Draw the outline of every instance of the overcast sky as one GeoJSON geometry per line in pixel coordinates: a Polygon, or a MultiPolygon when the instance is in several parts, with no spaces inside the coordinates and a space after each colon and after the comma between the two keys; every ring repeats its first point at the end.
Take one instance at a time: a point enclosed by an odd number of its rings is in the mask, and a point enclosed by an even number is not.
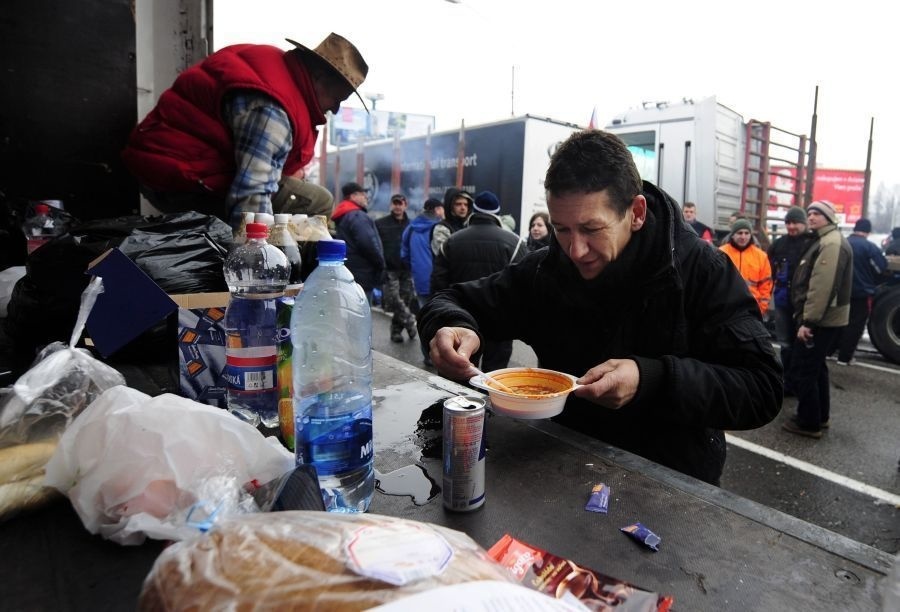
{"type": "MultiPolygon", "coordinates": [[[[362,95],[383,94],[377,109],[436,116],[436,130],[456,129],[463,118],[468,126],[528,114],[586,125],[595,106],[604,126],[616,115],[645,101],[676,101],[712,96],[747,119],[758,119],[794,133],[810,134],[815,87],[819,85],[817,162],[822,167],[864,170],[871,117],[875,118],[873,154],[873,189],[881,182],[900,184],[900,105],[897,71],[897,26],[888,2],[859,0],[853,2],[768,0],[744,3],[656,0],[617,3],[582,0],[524,3],[495,0],[404,0],[317,2],[290,0],[215,0],[214,47],[243,42],[271,44],[288,49],[287,37],[313,47],[333,30],[357,45],[371,68],[362,95]]],[[[354,96],[347,105],[361,106],[354,96]]]]}

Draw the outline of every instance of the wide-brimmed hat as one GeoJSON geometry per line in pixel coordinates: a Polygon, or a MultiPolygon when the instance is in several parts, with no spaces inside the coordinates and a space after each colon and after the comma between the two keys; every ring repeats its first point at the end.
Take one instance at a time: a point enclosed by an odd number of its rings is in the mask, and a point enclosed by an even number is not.
{"type": "Polygon", "coordinates": [[[316,47],[312,49],[291,39],[285,40],[302,51],[313,53],[322,59],[330,66],[351,86],[368,113],[368,108],[363,98],[358,91],[359,86],[364,82],[368,72],[368,66],[357,48],[344,37],[332,32],[316,47]]]}

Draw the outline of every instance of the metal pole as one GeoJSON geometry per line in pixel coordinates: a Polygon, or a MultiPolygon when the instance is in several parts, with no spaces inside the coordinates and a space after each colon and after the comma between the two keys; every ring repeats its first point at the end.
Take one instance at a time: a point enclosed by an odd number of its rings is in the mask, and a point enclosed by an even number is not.
{"type": "Polygon", "coordinates": [[[330,112],[326,117],[326,125],[322,132],[319,166],[319,185],[323,187],[327,188],[327,161],[328,163],[327,152],[328,128],[332,125],[331,123],[330,112]]]}
{"type": "Polygon", "coordinates": [[[391,185],[392,193],[396,193],[400,191],[401,181],[401,156],[400,135],[400,131],[396,130],[394,134],[393,151],[393,158],[391,178],[391,185]]]}
{"type": "Polygon", "coordinates": [[[870,191],[871,173],[871,165],[873,138],[874,117],[870,118],[870,130],[867,151],[867,155],[866,166],[864,176],[863,192],[862,197],[862,217],[868,218],[869,195],[870,191]]]}
{"type": "Polygon", "coordinates": [[[360,139],[357,144],[356,174],[355,181],[360,184],[363,184],[364,174],[364,147],[363,143],[360,139]]]}
{"type": "Polygon", "coordinates": [[[461,120],[459,135],[457,157],[457,169],[455,187],[461,188],[463,184],[463,174],[465,154],[465,129],[464,120],[461,120]]]}
{"type": "Polygon", "coordinates": [[[816,141],[817,113],[818,85],[815,90],[814,106],[811,125],[811,133],[809,143],[809,163],[807,169],[807,179],[805,189],[804,206],[811,204],[814,185],[816,162],[816,153],[817,145],[816,141]]]}
{"type": "Polygon", "coordinates": [[[515,100],[514,101],[515,95],[515,65],[512,65],[511,88],[511,117],[515,116],[514,106],[515,100]]]}
{"type": "Polygon", "coordinates": [[[341,193],[340,185],[341,165],[341,150],[339,146],[335,153],[335,166],[334,185],[334,189],[333,193],[336,195],[341,193]]]}
{"type": "Polygon", "coordinates": [[[430,196],[429,192],[430,188],[431,158],[431,137],[432,127],[430,124],[427,129],[427,133],[425,143],[425,158],[423,187],[424,199],[428,199],[430,196]]]}

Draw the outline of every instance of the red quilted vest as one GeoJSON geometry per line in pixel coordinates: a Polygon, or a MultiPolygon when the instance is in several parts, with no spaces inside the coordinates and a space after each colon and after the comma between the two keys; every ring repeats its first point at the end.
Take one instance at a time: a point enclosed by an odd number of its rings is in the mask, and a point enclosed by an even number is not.
{"type": "Polygon", "coordinates": [[[238,89],[259,90],[274,98],[286,111],[292,126],[292,147],[282,172],[290,175],[313,158],[317,134],[315,127],[326,122],[324,114],[320,109],[306,67],[291,54],[272,46],[240,44],[223,48],[182,73],[170,88],[161,95],[157,105],[132,132],[122,156],[127,167],[141,183],[155,190],[168,193],[203,192],[226,195],[235,174],[234,153],[230,128],[222,121],[222,98],[229,92],[238,89]]]}

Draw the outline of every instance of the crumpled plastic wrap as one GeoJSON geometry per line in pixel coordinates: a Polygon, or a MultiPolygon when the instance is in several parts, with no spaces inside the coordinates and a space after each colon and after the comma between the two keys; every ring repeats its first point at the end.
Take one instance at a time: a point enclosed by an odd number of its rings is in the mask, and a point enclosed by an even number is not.
{"type": "Polygon", "coordinates": [[[479,580],[515,582],[507,570],[490,559],[485,551],[466,534],[431,524],[372,514],[345,514],[304,511],[293,511],[241,516],[223,520],[204,536],[172,545],[162,552],[145,580],[139,602],[139,610],[229,609],[362,610],[441,586],[479,580]],[[360,575],[358,565],[367,552],[350,548],[364,540],[364,534],[375,530],[411,533],[412,537],[390,537],[391,545],[374,548],[384,551],[386,558],[378,560],[383,568],[394,562],[400,571],[415,569],[421,575],[401,586],[360,575]],[[446,543],[449,555],[436,560],[428,557],[436,538],[446,543]],[[420,569],[431,564],[434,572],[420,569]]]}
{"type": "Polygon", "coordinates": [[[91,282],[82,295],[78,319],[69,344],[54,342],[41,351],[31,368],[16,381],[0,398],[0,520],[6,520],[23,511],[39,507],[55,496],[55,492],[43,486],[44,466],[54,450],[58,438],[70,423],[97,397],[106,390],[126,382],[120,373],[91,356],[87,350],[72,348],[80,338],[85,322],[98,294],[102,292],[102,281],[98,278],[91,282]]]}
{"type": "Polygon", "coordinates": [[[265,438],[258,430],[220,409],[171,394],[152,397],[122,385],[103,393],[67,428],[46,468],[45,483],[67,495],[87,530],[122,544],[140,544],[146,537],[177,540],[197,535],[225,516],[260,511],[252,497],[253,489],[294,469],[294,457],[273,437],[265,438]]]}

